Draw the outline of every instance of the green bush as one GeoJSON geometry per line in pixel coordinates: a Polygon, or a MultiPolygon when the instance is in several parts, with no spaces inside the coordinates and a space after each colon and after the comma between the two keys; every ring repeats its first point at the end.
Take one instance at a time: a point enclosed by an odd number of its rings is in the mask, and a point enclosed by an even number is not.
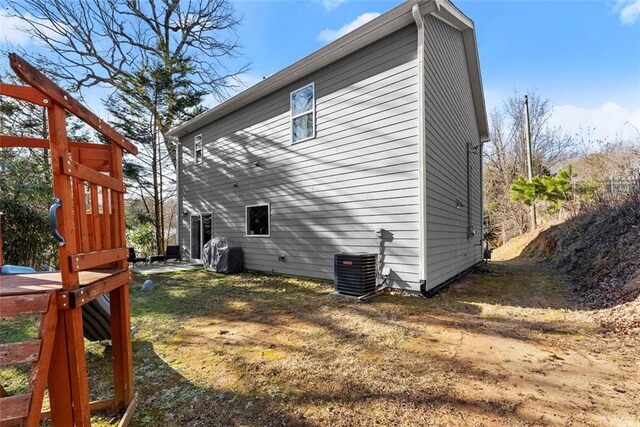
{"type": "Polygon", "coordinates": [[[533,205],[536,201],[542,201],[546,202],[550,212],[555,213],[562,209],[566,202],[575,201],[579,203],[591,201],[599,187],[597,183],[590,182],[582,183],[576,183],[572,180],[578,175],[573,171],[573,167],[570,163],[566,169],[560,169],[557,174],[552,176],[548,175],[536,177],[529,181],[522,177],[517,178],[513,183],[510,190],[512,200],[516,201],[520,201],[529,206],[533,205]]]}
{"type": "Polygon", "coordinates": [[[572,165],[568,165],[567,169],[560,169],[556,175],[552,176],[547,175],[543,176],[535,177],[530,181],[520,177],[515,180],[510,189],[512,200],[517,201],[521,201],[529,207],[539,200],[545,201],[552,212],[556,212],[560,210],[565,202],[572,199],[572,180],[575,176],[572,165]]]}
{"type": "Polygon", "coordinates": [[[49,231],[47,213],[43,212],[23,203],[11,200],[0,199],[0,210],[4,215],[2,223],[3,233],[4,263],[9,264],[33,267],[36,271],[58,266],[58,252],[56,243],[49,231]]]}
{"type": "Polygon", "coordinates": [[[134,247],[138,256],[144,256],[155,255],[155,247],[156,243],[155,236],[155,229],[152,223],[148,222],[137,223],[135,227],[128,228],[126,232],[127,241],[129,246],[134,247]]]}

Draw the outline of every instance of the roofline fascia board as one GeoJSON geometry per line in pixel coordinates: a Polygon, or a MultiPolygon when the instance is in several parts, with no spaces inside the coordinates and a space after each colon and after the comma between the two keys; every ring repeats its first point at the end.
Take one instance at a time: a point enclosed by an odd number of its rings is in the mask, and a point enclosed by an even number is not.
{"type": "Polygon", "coordinates": [[[469,74],[471,84],[477,123],[480,136],[480,142],[484,143],[489,140],[489,136],[488,121],[482,80],[475,34],[472,29],[462,32],[467,62],[469,68],[474,69],[469,74]]]}
{"type": "Polygon", "coordinates": [[[169,131],[168,136],[182,137],[205,124],[209,123],[294,82],[325,66],[330,64],[404,27],[413,23],[411,8],[417,4],[425,14],[436,10],[435,0],[408,0],[386,13],[362,26],[306,57],[218,105],[169,131]]]}
{"type": "Polygon", "coordinates": [[[474,29],[473,21],[464,15],[460,10],[447,0],[434,0],[436,5],[437,12],[437,16],[451,26],[461,31],[464,31],[468,29],[474,29]]]}
{"type": "Polygon", "coordinates": [[[453,4],[446,0],[434,0],[436,4],[437,10],[432,15],[449,25],[457,29],[462,32],[464,45],[472,92],[476,117],[476,121],[480,136],[480,142],[484,142],[489,140],[488,122],[478,54],[477,53],[477,45],[473,21],[468,18],[458,9],[453,4]]]}
{"type": "Polygon", "coordinates": [[[425,40],[425,25],[424,18],[425,14],[417,4],[412,7],[412,15],[417,28],[416,74],[417,74],[416,90],[417,94],[418,124],[418,166],[419,176],[418,181],[419,197],[418,201],[419,205],[419,278],[421,284],[426,284],[427,276],[427,216],[426,175],[426,107],[425,85],[426,81],[424,69],[426,41],[425,40]]]}
{"type": "Polygon", "coordinates": [[[477,123],[482,142],[488,140],[488,123],[484,100],[473,22],[447,0],[407,0],[389,11],[266,79],[169,131],[167,136],[182,137],[209,123],[229,114],[282,88],[400,29],[415,22],[412,16],[413,5],[417,5],[422,16],[430,14],[462,32],[467,56],[467,63],[471,80],[477,123]]]}

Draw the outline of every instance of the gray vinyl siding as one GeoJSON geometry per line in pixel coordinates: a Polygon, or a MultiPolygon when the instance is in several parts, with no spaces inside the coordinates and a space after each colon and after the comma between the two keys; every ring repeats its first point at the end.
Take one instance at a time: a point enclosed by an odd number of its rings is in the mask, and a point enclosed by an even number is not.
{"type": "MultiPolygon", "coordinates": [[[[181,189],[179,212],[214,212],[214,234],[228,238],[243,247],[246,268],[323,279],[333,279],[333,255],[338,252],[379,252],[379,241],[374,230],[383,227],[393,235],[384,242],[382,262],[391,269],[391,286],[418,290],[418,173],[416,69],[416,26],[411,25],[279,90],[228,115],[181,139],[182,161],[179,180],[181,189]],[[311,82],[315,84],[316,108],[316,138],[295,144],[291,144],[289,100],[290,92],[311,82]],[[270,237],[245,237],[245,206],[269,202],[271,210],[270,237]],[[202,133],[205,160],[199,166],[193,163],[193,136],[202,133]],[[286,262],[277,261],[280,255],[286,256],[286,262]]],[[[180,244],[184,255],[189,258],[189,216],[180,214],[180,244]]]]}
{"type": "Polygon", "coordinates": [[[462,32],[428,14],[425,18],[425,45],[426,139],[427,222],[427,288],[431,289],[481,260],[481,194],[482,188],[481,165],[481,150],[470,154],[471,170],[471,218],[476,234],[472,239],[467,239],[467,142],[476,147],[480,141],[463,41],[462,32]],[[456,208],[456,197],[461,200],[465,207],[456,208]]]}

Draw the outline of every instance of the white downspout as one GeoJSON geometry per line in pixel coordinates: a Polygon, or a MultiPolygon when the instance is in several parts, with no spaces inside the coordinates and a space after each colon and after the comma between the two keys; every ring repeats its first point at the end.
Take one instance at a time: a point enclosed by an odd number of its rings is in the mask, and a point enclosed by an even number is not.
{"type": "Polygon", "coordinates": [[[417,56],[416,60],[417,74],[418,118],[418,135],[419,155],[418,159],[419,179],[419,269],[420,290],[424,295],[426,291],[427,275],[427,229],[426,164],[426,137],[425,133],[426,125],[425,81],[424,64],[425,37],[424,30],[425,24],[418,4],[414,4],[412,8],[412,14],[417,26],[417,56]]]}
{"type": "Polygon", "coordinates": [[[179,248],[180,260],[182,259],[182,255],[184,252],[182,249],[180,232],[180,228],[182,219],[182,197],[180,185],[181,161],[182,161],[181,150],[181,146],[180,141],[178,137],[170,137],[173,138],[172,142],[175,146],[176,152],[176,181],[177,195],[176,218],[176,244],[179,248]]]}

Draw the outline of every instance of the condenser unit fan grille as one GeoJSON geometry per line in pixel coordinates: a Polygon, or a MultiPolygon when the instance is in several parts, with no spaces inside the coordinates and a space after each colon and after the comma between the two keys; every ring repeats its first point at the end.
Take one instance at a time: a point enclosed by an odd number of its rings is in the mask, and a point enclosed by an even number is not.
{"type": "Polygon", "coordinates": [[[334,282],[336,291],[342,294],[354,296],[361,296],[376,291],[377,263],[377,254],[373,253],[340,253],[334,255],[334,271],[335,275],[334,282]]]}

